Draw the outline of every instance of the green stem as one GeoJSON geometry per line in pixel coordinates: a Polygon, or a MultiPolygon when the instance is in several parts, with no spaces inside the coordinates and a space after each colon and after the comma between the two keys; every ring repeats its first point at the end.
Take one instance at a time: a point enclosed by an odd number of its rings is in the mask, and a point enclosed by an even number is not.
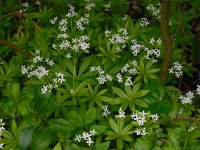
{"type": "Polygon", "coordinates": [[[160,81],[163,86],[166,82],[171,61],[172,53],[172,40],[170,35],[169,24],[169,20],[170,10],[171,0],[164,0],[162,1],[161,12],[161,30],[163,43],[164,47],[164,51],[163,60],[162,66],[160,74],[160,81]]]}
{"type": "Polygon", "coordinates": [[[19,53],[25,56],[30,59],[34,58],[33,57],[32,55],[22,49],[11,43],[7,41],[5,41],[5,40],[0,38],[0,45],[3,45],[10,48],[19,53]]]}

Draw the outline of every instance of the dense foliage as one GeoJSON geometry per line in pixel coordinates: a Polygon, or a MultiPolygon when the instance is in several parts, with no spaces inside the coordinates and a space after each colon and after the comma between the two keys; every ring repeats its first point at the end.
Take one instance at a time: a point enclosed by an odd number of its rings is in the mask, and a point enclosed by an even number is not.
{"type": "Polygon", "coordinates": [[[160,23],[160,10],[163,4],[156,0],[131,1],[119,0],[70,0],[28,1],[2,0],[0,5],[0,111],[0,147],[4,150],[52,150],[106,150],[110,149],[139,150],[195,150],[200,149],[200,83],[198,66],[200,66],[199,60],[200,50],[198,46],[200,37],[199,23],[200,5],[199,0],[177,0],[171,1],[169,24],[173,50],[169,72],[165,84],[160,83],[160,72],[163,64],[164,48],[160,23]]]}

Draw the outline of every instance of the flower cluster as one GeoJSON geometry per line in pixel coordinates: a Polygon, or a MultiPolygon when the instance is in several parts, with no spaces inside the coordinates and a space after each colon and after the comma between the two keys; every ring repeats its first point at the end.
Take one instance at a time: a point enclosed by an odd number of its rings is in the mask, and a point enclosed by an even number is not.
{"type": "Polygon", "coordinates": [[[54,17],[53,19],[50,19],[50,23],[53,24],[54,24],[58,21],[58,17],[54,17]]]}
{"type": "Polygon", "coordinates": [[[169,73],[174,74],[176,75],[174,76],[178,78],[183,75],[183,71],[182,70],[183,66],[177,62],[174,62],[172,66],[169,70],[169,73]]]}
{"type": "Polygon", "coordinates": [[[190,127],[188,130],[188,132],[190,132],[200,127],[200,126],[196,126],[194,127],[190,127]]]}
{"type": "Polygon", "coordinates": [[[85,17],[82,17],[78,20],[76,22],[77,29],[81,30],[82,31],[86,29],[84,26],[85,25],[89,25],[89,14],[85,14],[85,17]]]}
{"type": "Polygon", "coordinates": [[[85,5],[85,9],[88,10],[92,10],[90,9],[95,8],[95,3],[94,3],[90,0],[86,0],[84,1],[88,4],[85,5]]]}
{"type": "Polygon", "coordinates": [[[159,38],[156,40],[152,37],[149,42],[152,46],[153,45],[157,44],[159,47],[161,44],[161,39],[159,38]]]}
{"type": "Polygon", "coordinates": [[[138,136],[141,135],[145,135],[149,133],[146,132],[146,128],[145,127],[140,129],[138,127],[135,131],[135,132],[138,136]]]}
{"type": "MultiPolygon", "coordinates": [[[[27,66],[26,65],[22,65],[21,67],[21,71],[23,75],[27,75],[28,79],[29,78],[33,76],[38,77],[40,80],[43,77],[48,75],[49,70],[47,70],[45,66],[44,66],[40,64],[45,63],[49,66],[53,66],[54,64],[53,60],[47,59],[49,58],[44,59],[40,56],[38,55],[34,57],[32,61],[32,64],[27,66]]],[[[40,51],[36,50],[36,54],[40,53],[38,52],[40,51]]]]}
{"type": "MultiPolygon", "coordinates": [[[[84,14],[84,16],[77,19],[76,18],[72,20],[71,18],[78,15],[75,11],[74,7],[72,5],[68,5],[69,7],[69,11],[66,15],[66,17],[59,20],[57,19],[59,18],[55,17],[49,21],[53,24],[58,21],[58,25],[59,31],[57,36],[57,40],[58,40],[56,44],[55,43],[51,46],[56,50],[58,48],[62,50],[71,50],[74,52],[80,52],[80,50],[82,50],[86,53],[89,53],[89,47],[90,49],[89,42],[90,38],[86,35],[81,35],[77,37],[69,37],[71,36],[67,34],[71,32],[67,32],[68,28],[72,29],[72,25],[76,26],[77,29],[83,31],[86,29],[85,25],[89,25],[89,14],[84,14]],[[68,25],[68,20],[70,20],[70,25],[68,25]]],[[[71,56],[67,57],[68,58],[71,56]]],[[[89,4],[89,1],[88,2],[89,4]]]]}
{"type": "Polygon", "coordinates": [[[182,104],[191,104],[192,102],[193,97],[194,99],[194,93],[190,91],[189,90],[186,94],[186,96],[180,95],[179,99],[180,99],[182,104]]]}
{"type": "Polygon", "coordinates": [[[111,2],[108,3],[104,5],[105,11],[105,12],[109,12],[111,8],[111,2]]]}
{"type": "Polygon", "coordinates": [[[147,7],[147,9],[153,16],[157,17],[158,21],[160,18],[160,8],[161,4],[159,3],[155,5],[151,4],[150,3],[147,7]]]}
{"type": "Polygon", "coordinates": [[[110,35],[111,33],[111,32],[107,30],[105,31],[106,37],[109,37],[109,43],[113,45],[117,44],[115,45],[119,46],[117,48],[118,51],[120,51],[126,47],[126,42],[127,42],[129,38],[127,30],[124,28],[120,28],[122,29],[119,29],[117,34],[110,35]]]}
{"type": "Polygon", "coordinates": [[[196,94],[200,95],[200,85],[197,85],[196,94]]]}
{"type": "Polygon", "coordinates": [[[143,18],[142,19],[140,23],[140,27],[144,27],[150,24],[149,23],[149,22],[147,18],[145,17],[143,18]]]}
{"type": "Polygon", "coordinates": [[[86,41],[89,41],[89,37],[85,35],[81,36],[79,37],[81,38],[73,38],[72,41],[72,45],[71,46],[72,50],[76,51],[74,52],[79,52],[80,49],[84,51],[85,53],[89,53],[89,50],[87,50],[91,47],[89,47],[89,43],[86,41]]]}
{"type": "Polygon", "coordinates": [[[75,9],[73,5],[69,4],[68,3],[69,11],[66,15],[66,17],[71,18],[75,16],[77,16],[77,12],[76,14],[75,9]]]}
{"type": "Polygon", "coordinates": [[[99,77],[95,78],[98,80],[99,84],[103,84],[108,81],[112,81],[112,76],[108,74],[104,73],[106,72],[104,71],[99,67],[101,66],[94,66],[90,68],[90,71],[98,71],[99,75],[99,77]]]}
{"type": "Polygon", "coordinates": [[[125,112],[120,108],[117,115],[115,115],[115,118],[125,118],[125,112]]]}
{"type": "MultiPolygon", "coordinates": [[[[4,129],[5,123],[4,124],[3,119],[0,119],[0,141],[2,136],[2,135],[5,129],[5,127],[4,129]]],[[[3,143],[0,143],[0,149],[4,148],[3,147],[3,143]]]]}
{"type": "Polygon", "coordinates": [[[109,109],[108,111],[108,106],[104,106],[102,107],[103,111],[102,116],[103,116],[107,117],[110,113],[109,109]]]}
{"type": "Polygon", "coordinates": [[[89,132],[83,132],[82,135],[76,135],[75,141],[80,142],[81,142],[82,139],[84,139],[89,146],[95,142],[93,140],[92,142],[91,136],[93,136],[98,133],[94,130],[96,129],[94,129],[89,132]]]}
{"type": "Polygon", "coordinates": [[[23,4],[22,2],[22,5],[24,9],[21,11],[25,12],[28,8],[29,7],[29,3],[28,2],[24,2],[23,4]]]}
{"type": "Polygon", "coordinates": [[[132,76],[137,74],[137,72],[138,72],[136,68],[137,64],[137,61],[133,60],[130,65],[129,63],[128,63],[124,65],[121,69],[121,72],[117,73],[116,78],[117,76],[117,80],[119,83],[123,83],[123,80],[126,86],[131,85],[133,85],[132,78],[132,76]],[[126,79],[123,79],[123,76],[127,75],[128,73],[128,76],[124,77],[126,79]]]}
{"type": "Polygon", "coordinates": [[[136,56],[140,53],[140,50],[144,48],[144,45],[142,45],[138,43],[137,42],[136,40],[132,40],[132,44],[130,48],[132,52],[133,55],[136,56]]]}
{"type": "Polygon", "coordinates": [[[51,92],[53,88],[57,88],[59,84],[61,84],[65,81],[64,76],[64,74],[62,73],[55,73],[56,77],[54,78],[53,79],[53,83],[49,83],[48,85],[43,85],[42,89],[41,87],[41,92],[42,94],[46,94],[47,92],[50,93],[51,93],[51,92]]]}
{"type": "Polygon", "coordinates": [[[137,122],[139,126],[143,126],[146,121],[147,112],[146,114],[143,110],[143,112],[135,113],[133,112],[131,116],[132,119],[136,121],[137,121],[137,122]]]}
{"type": "MultiPolygon", "coordinates": [[[[156,58],[160,56],[160,50],[156,48],[154,49],[145,48],[146,53],[147,52],[145,56],[146,59],[151,59],[152,56],[156,57],[156,58]]],[[[158,60],[154,59],[155,62],[158,60]]]]}
{"type": "MultiPolygon", "coordinates": [[[[145,121],[146,123],[147,121],[148,113],[145,113],[143,110],[142,112],[132,113],[131,118],[137,122],[138,126],[142,127],[142,128],[137,128],[135,132],[137,135],[145,135],[147,134],[146,129],[144,126],[143,128],[145,121]]],[[[156,123],[159,118],[160,117],[156,114],[151,114],[150,116],[154,123],[156,123]]]]}

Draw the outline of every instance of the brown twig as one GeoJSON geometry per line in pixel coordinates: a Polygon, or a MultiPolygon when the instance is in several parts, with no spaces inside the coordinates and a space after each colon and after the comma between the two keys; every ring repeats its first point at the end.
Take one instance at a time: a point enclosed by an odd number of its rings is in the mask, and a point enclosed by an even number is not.
{"type": "Polygon", "coordinates": [[[10,48],[19,53],[25,56],[30,59],[34,58],[33,57],[32,55],[22,49],[11,43],[7,41],[5,41],[5,40],[0,38],[0,44],[10,48]]]}
{"type": "Polygon", "coordinates": [[[19,11],[15,11],[11,12],[7,14],[1,16],[0,19],[1,20],[6,17],[16,15],[17,16],[21,16],[21,12],[19,11]]]}
{"type": "Polygon", "coordinates": [[[164,0],[162,1],[161,12],[161,26],[162,38],[164,47],[164,51],[163,60],[162,66],[160,74],[160,80],[161,84],[165,84],[168,75],[168,71],[170,66],[172,54],[172,40],[170,34],[169,25],[169,21],[170,9],[171,1],[169,0],[164,0]]]}

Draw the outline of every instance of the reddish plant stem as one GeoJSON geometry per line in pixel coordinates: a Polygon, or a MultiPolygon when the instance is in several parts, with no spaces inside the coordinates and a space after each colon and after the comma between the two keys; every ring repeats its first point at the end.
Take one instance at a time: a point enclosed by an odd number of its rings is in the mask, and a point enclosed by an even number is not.
{"type": "Polygon", "coordinates": [[[162,1],[161,12],[161,27],[162,39],[164,47],[163,61],[161,70],[160,75],[160,81],[163,86],[166,82],[170,65],[171,61],[172,53],[172,40],[170,34],[169,25],[169,21],[170,9],[171,1],[169,0],[164,0],[162,1]]]}
{"type": "Polygon", "coordinates": [[[0,45],[3,45],[10,48],[19,53],[25,56],[30,59],[34,58],[33,57],[32,55],[22,49],[11,43],[7,41],[5,41],[5,40],[0,38],[0,45]]]}

